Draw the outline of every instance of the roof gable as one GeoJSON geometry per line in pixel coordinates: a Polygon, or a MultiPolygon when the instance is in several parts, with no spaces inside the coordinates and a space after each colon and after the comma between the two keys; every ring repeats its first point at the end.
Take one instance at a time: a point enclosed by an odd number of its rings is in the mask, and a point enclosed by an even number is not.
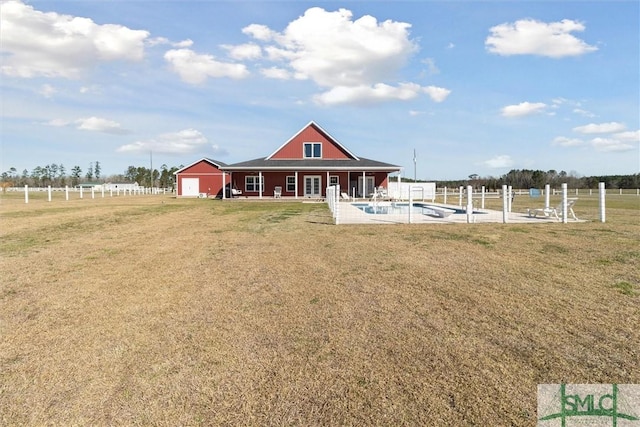
{"type": "MultiPolygon", "coordinates": [[[[217,169],[222,169],[229,165],[222,162],[208,158],[201,158],[201,159],[190,164],[174,172],[174,175],[185,172],[189,169],[200,169],[196,167],[196,166],[202,163],[206,165],[212,166],[217,169]]],[[[200,170],[195,170],[192,172],[203,172],[200,170]]]]}
{"type": "Polygon", "coordinates": [[[360,160],[354,154],[313,121],[311,121],[287,141],[266,158],[264,160],[281,160],[304,159],[304,143],[322,143],[322,158],[334,160],[342,159],[347,160],[360,160]]]}

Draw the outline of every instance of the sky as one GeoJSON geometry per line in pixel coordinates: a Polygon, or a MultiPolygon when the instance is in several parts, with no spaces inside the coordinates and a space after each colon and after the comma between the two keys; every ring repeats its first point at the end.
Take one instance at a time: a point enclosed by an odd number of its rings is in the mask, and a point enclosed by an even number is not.
{"type": "Polygon", "coordinates": [[[266,157],[312,120],[357,156],[402,166],[402,176],[430,180],[464,179],[471,175],[499,177],[513,169],[554,170],[584,176],[640,173],[640,1],[315,1],[179,1],[81,0],[13,1],[0,2],[1,171],[23,171],[53,163],[64,165],[68,172],[77,164],[85,173],[91,163],[100,162],[102,175],[123,174],[129,166],[186,166],[206,156],[226,164],[266,157]]]}

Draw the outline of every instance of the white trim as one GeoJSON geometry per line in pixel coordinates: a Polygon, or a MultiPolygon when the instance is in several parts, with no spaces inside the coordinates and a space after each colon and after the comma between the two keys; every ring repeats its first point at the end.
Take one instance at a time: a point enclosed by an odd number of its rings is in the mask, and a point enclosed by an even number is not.
{"type": "Polygon", "coordinates": [[[320,175],[306,175],[302,178],[304,178],[304,189],[303,193],[304,197],[321,197],[322,195],[322,176],[320,175]],[[311,193],[307,193],[307,180],[309,179],[318,179],[319,181],[318,189],[319,193],[314,193],[313,190],[314,183],[312,180],[311,187],[312,185],[311,193]]]}
{"type": "Polygon", "coordinates": [[[264,190],[264,180],[262,175],[246,175],[245,178],[245,185],[244,189],[245,193],[252,193],[257,192],[261,194],[264,190]],[[251,179],[253,188],[255,189],[249,191],[248,186],[248,180],[251,179]]]}
{"type": "Polygon", "coordinates": [[[204,161],[215,167],[220,170],[222,170],[227,166],[225,165],[217,162],[211,159],[207,158],[202,158],[174,172],[173,174],[176,175],[189,168],[203,161],[204,161]]]}
{"type": "Polygon", "coordinates": [[[293,193],[296,192],[296,188],[297,180],[295,175],[287,175],[285,178],[285,192],[289,193],[293,193]],[[293,182],[291,183],[289,183],[289,178],[293,178],[293,182]],[[291,185],[293,186],[293,190],[292,191],[289,187],[289,185],[291,185]]]}
{"type": "Polygon", "coordinates": [[[316,142],[310,141],[312,142],[303,142],[303,149],[302,158],[305,159],[322,159],[323,157],[322,153],[323,151],[322,142],[316,142]],[[306,146],[311,146],[311,156],[307,156],[306,153],[306,146]],[[315,149],[316,145],[320,147],[320,151],[319,156],[315,156],[315,149]]]}

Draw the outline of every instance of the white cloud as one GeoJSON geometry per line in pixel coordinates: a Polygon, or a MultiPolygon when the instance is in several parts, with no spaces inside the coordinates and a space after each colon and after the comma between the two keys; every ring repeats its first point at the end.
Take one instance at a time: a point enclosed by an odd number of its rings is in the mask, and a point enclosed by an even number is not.
{"type": "Polygon", "coordinates": [[[229,56],[236,60],[253,60],[261,58],[262,54],[262,50],[260,46],[254,43],[245,43],[247,44],[235,45],[222,45],[221,47],[229,51],[229,56]]]}
{"type": "Polygon", "coordinates": [[[395,76],[396,72],[404,65],[409,57],[417,50],[417,46],[410,40],[408,31],[410,24],[400,22],[386,21],[379,24],[374,17],[366,15],[352,22],[352,13],[344,8],[334,12],[328,12],[321,8],[309,8],[303,16],[289,24],[279,40],[280,47],[295,54],[289,65],[297,72],[304,74],[322,86],[350,86],[376,83],[395,76]]]}
{"type": "Polygon", "coordinates": [[[292,78],[291,73],[287,70],[282,68],[276,67],[271,67],[269,68],[261,69],[260,71],[262,75],[268,78],[286,80],[292,78]]]}
{"type": "Polygon", "coordinates": [[[621,123],[613,122],[603,123],[599,124],[591,123],[590,124],[573,128],[573,131],[585,134],[602,134],[607,133],[620,132],[625,129],[625,125],[621,123]]]}
{"type": "Polygon", "coordinates": [[[408,100],[416,98],[419,94],[424,93],[428,94],[435,102],[441,102],[447,97],[450,91],[446,89],[434,87],[422,87],[414,83],[402,83],[395,87],[383,83],[379,83],[372,86],[340,86],[334,87],[328,91],[315,96],[314,101],[319,104],[324,105],[349,104],[368,104],[392,100],[408,100]]]}
{"type": "Polygon", "coordinates": [[[513,161],[509,155],[500,155],[485,161],[483,164],[490,168],[507,168],[513,166],[513,161]]]}
{"type": "Polygon", "coordinates": [[[177,49],[167,51],[164,56],[165,60],[170,64],[173,71],[180,75],[181,79],[187,83],[196,84],[203,83],[207,78],[212,77],[214,78],[227,77],[234,79],[239,79],[247,77],[249,73],[245,65],[241,64],[221,62],[216,60],[212,55],[199,54],[189,49],[177,49]]]}
{"type": "Polygon", "coordinates": [[[444,101],[448,96],[451,92],[450,90],[443,88],[432,86],[424,87],[421,88],[424,93],[430,96],[433,101],[438,103],[444,101]]]}
{"type": "Polygon", "coordinates": [[[118,152],[131,153],[141,153],[153,151],[154,152],[172,154],[179,154],[190,153],[207,144],[208,140],[202,133],[194,129],[186,129],[178,132],[162,134],[156,138],[143,141],[137,141],[130,144],[123,145],[117,149],[118,152]]]}
{"type": "Polygon", "coordinates": [[[437,66],[436,67],[435,60],[432,58],[426,58],[421,62],[424,63],[427,67],[427,71],[429,75],[433,75],[441,73],[440,72],[440,71],[437,66]]]}
{"type": "Polygon", "coordinates": [[[107,119],[95,117],[91,117],[87,118],[82,118],[75,121],[77,125],[77,129],[91,131],[113,134],[126,134],[131,132],[129,130],[123,129],[119,123],[107,119]]]}
{"type": "Polygon", "coordinates": [[[147,40],[147,44],[150,46],[167,45],[177,48],[185,48],[189,47],[193,45],[193,41],[190,39],[186,39],[179,42],[173,42],[168,39],[164,37],[156,37],[147,40]]]}
{"type": "Polygon", "coordinates": [[[82,86],[78,91],[82,94],[101,94],[102,90],[100,86],[98,85],[93,85],[89,86],[82,86]]]}
{"type": "Polygon", "coordinates": [[[54,119],[47,122],[44,124],[55,127],[62,127],[67,126],[71,123],[70,122],[62,119],[54,119]]]}
{"type": "Polygon", "coordinates": [[[511,105],[504,107],[501,111],[502,116],[507,117],[519,117],[534,114],[540,113],[546,108],[546,104],[542,103],[535,103],[523,102],[516,105],[511,105]]]}
{"type": "Polygon", "coordinates": [[[576,138],[558,137],[557,137],[553,140],[552,145],[557,145],[565,147],[571,147],[580,146],[584,144],[584,141],[581,140],[576,138]]]}
{"type": "Polygon", "coordinates": [[[258,24],[252,24],[242,29],[242,32],[258,40],[263,41],[269,41],[273,39],[277,36],[277,33],[268,28],[267,26],[258,24]]]}
{"type": "Polygon", "coordinates": [[[51,85],[49,84],[43,84],[39,92],[40,94],[46,98],[52,98],[55,93],[57,93],[57,89],[51,85]]]}
{"type": "Polygon", "coordinates": [[[580,32],[585,30],[585,26],[579,22],[567,19],[557,22],[546,23],[530,19],[524,19],[511,23],[505,23],[490,28],[490,34],[485,41],[485,46],[489,52],[507,56],[528,54],[558,58],[569,56],[577,56],[597,50],[596,46],[591,46],[571,34],[573,32],[580,32]]]}
{"type": "Polygon", "coordinates": [[[612,135],[615,139],[622,141],[636,142],[640,142],[640,130],[635,130],[637,131],[628,131],[624,132],[616,133],[612,135]]]}
{"type": "Polygon", "coordinates": [[[610,152],[614,152],[629,151],[635,149],[634,145],[614,138],[602,138],[598,137],[591,140],[591,144],[597,151],[610,152]]]}
{"type": "Polygon", "coordinates": [[[87,18],[75,17],[51,12],[43,13],[19,1],[8,1],[2,3],[0,10],[0,38],[2,42],[0,49],[3,59],[0,69],[1,73],[15,77],[30,78],[38,76],[72,78],[77,78],[97,63],[116,60],[141,61],[144,55],[144,41],[149,35],[148,31],[130,29],[124,26],[111,24],[99,25],[87,18]]]}
{"type": "Polygon", "coordinates": [[[595,117],[595,114],[586,110],[579,108],[575,108],[573,111],[573,112],[582,116],[591,118],[595,117]]]}
{"type": "MultiPolygon", "coordinates": [[[[412,99],[421,94],[428,94],[435,102],[442,102],[451,91],[433,86],[422,87],[414,83],[394,83],[399,71],[419,48],[409,37],[410,24],[388,20],[380,22],[369,14],[354,20],[351,10],[341,9],[331,12],[317,6],[305,11],[303,15],[289,23],[281,33],[263,25],[251,24],[241,31],[261,43],[266,60],[278,63],[274,68],[263,67],[260,73],[270,78],[290,78],[311,80],[326,91],[315,96],[315,102],[322,104],[362,103],[412,99]]],[[[437,72],[433,60],[428,58],[427,63],[433,73],[437,72]]],[[[234,51],[232,46],[225,46],[230,52],[234,51]]]]}

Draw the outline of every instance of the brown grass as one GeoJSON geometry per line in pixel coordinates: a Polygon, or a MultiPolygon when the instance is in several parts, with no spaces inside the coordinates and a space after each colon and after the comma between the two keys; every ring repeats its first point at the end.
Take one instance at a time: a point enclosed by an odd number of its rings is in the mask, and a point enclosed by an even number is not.
{"type": "MultiPolygon", "coordinates": [[[[0,204],[0,425],[533,425],[536,418],[536,385],[540,383],[640,383],[640,269],[640,211],[637,197],[608,198],[607,222],[521,225],[499,224],[333,226],[324,204],[180,200],[160,195],[47,202],[36,197],[26,206],[17,196],[3,195],[0,204]]],[[[575,210],[579,217],[597,219],[597,200],[581,199],[575,210]]],[[[523,209],[528,201],[516,199],[516,209],[523,209]]]]}

